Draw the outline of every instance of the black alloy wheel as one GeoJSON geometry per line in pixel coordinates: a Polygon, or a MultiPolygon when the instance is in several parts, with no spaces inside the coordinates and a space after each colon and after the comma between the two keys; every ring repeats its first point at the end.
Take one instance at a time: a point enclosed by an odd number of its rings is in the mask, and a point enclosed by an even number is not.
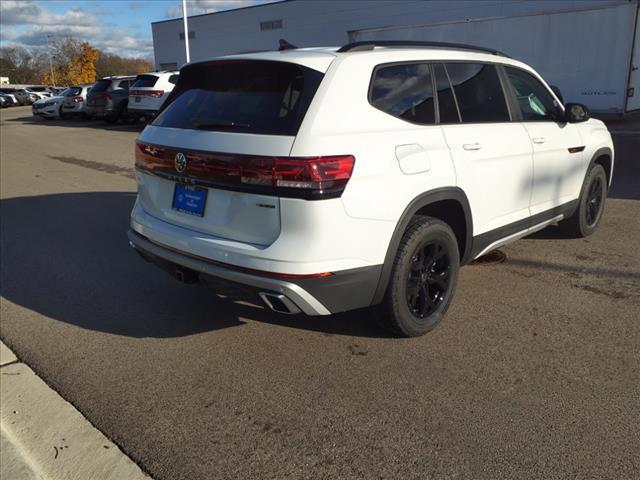
{"type": "Polygon", "coordinates": [[[445,300],[451,278],[451,260],[444,245],[438,241],[432,241],[419,246],[412,257],[406,282],[407,302],[409,309],[414,316],[421,319],[429,316],[440,307],[445,300]]]}

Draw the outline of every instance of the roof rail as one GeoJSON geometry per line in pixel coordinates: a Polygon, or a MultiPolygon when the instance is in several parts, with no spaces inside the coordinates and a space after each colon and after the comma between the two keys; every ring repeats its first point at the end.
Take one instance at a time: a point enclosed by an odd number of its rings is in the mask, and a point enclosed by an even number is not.
{"type": "Polygon", "coordinates": [[[509,56],[497,50],[488,48],[464,44],[444,42],[420,41],[386,40],[379,41],[374,40],[370,41],[363,41],[348,43],[336,51],[340,53],[346,52],[363,51],[373,50],[376,47],[396,47],[400,48],[407,47],[438,48],[447,48],[483,52],[506,57],[509,56]]]}

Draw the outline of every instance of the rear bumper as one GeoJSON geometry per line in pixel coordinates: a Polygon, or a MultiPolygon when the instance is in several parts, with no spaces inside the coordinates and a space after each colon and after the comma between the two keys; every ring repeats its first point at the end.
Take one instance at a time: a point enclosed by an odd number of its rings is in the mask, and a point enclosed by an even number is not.
{"type": "Polygon", "coordinates": [[[381,266],[374,266],[335,272],[332,276],[316,278],[290,279],[282,279],[249,273],[202,260],[159,245],[130,229],[128,233],[129,243],[147,260],[167,270],[174,272],[181,269],[186,269],[186,274],[211,285],[215,290],[220,285],[232,288],[242,287],[264,299],[274,295],[280,297],[281,301],[290,306],[288,314],[302,312],[308,315],[326,315],[370,306],[380,276],[381,266]]]}
{"type": "Polygon", "coordinates": [[[145,108],[136,108],[136,106],[129,103],[128,108],[129,112],[132,113],[143,116],[152,117],[156,116],[157,110],[145,108]]]}

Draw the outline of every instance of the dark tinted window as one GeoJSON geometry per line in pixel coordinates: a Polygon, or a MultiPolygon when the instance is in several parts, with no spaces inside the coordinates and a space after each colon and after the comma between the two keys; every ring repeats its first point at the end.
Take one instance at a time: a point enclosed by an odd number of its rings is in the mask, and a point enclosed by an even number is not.
{"type": "Polygon", "coordinates": [[[435,76],[438,96],[438,100],[440,123],[459,123],[460,119],[458,109],[451,85],[444,67],[442,64],[434,64],[435,76]]]}
{"type": "Polygon", "coordinates": [[[155,126],[175,128],[282,135],[295,135],[322,78],[322,73],[302,66],[283,62],[231,60],[191,64],[183,68],[177,85],[168,99],[166,107],[153,122],[155,126]]]}
{"type": "Polygon", "coordinates": [[[506,72],[514,89],[522,115],[524,121],[538,121],[542,120],[553,121],[558,110],[558,106],[552,95],[542,83],[532,75],[520,69],[511,67],[505,67],[506,72]]]}
{"type": "Polygon", "coordinates": [[[171,75],[168,79],[169,82],[175,85],[176,84],[177,84],[179,76],[178,74],[173,74],[175,75],[171,75]]]}
{"type": "Polygon", "coordinates": [[[132,82],[132,81],[128,79],[126,80],[121,80],[118,84],[117,88],[122,89],[128,90],[132,82]]]}
{"type": "Polygon", "coordinates": [[[111,80],[105,79],[101,79],[96,82],[91,88],[91,92],[94,93],[107,91],[111,83],[111,80]]]}
{"type": "Polygon", "coordinates": [[[509,122],[510,118],[506,102],[495,65],[475,63],[447,63],[446,68],[453,87],[463,123],[496,122],[509,122]]]}
{"type": "Polygon", "coordinates": [[[60,93],[61,96],[70,97],[76,96],[81,94],[83,88],[79,87],[71,87],[67,89],[60,93]]]}
{"type": "Polygon", "coordinates": [[[425,63],[417,64],[403,64],[380,67],[375,70],[371,85],[370,102],[376,108],[396,117],[415,123],[424,124],[431,124],[435,123],[433,92],[429,65],[425,63]]]}
{"type": "Polygon", "coordinates": [[[152,87],[157,83],[158,77],[154,75],[138,75],[135,81],[132,86],[132,88],[141,87],[152,87]]]}

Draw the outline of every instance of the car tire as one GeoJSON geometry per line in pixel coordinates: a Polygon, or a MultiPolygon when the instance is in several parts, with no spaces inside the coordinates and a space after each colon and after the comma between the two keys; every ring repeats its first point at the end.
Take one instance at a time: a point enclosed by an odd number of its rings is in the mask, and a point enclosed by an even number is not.
{"type": "Polygon", "coordinates": [[[608,182],[606,173],[602,165],[598,164],[593,164],[585,176],[577,206],[573,214],[559,224],[560,228],[567,234],[572,237],[577,238],[586,237],[594,233],[600,222],[604,213],[605,204],[608,187],[608,182]]]}
{"type": "Polygon", "coordinates": [[[66,113],[62,111],[62,106],[61,106],[58,113],[59,117],[59,119],[64,120],[68,119],[69,117],[66,113]]]}
{"type": "Polygon", "coordinates": [[[104,122],[110,124],[115,124],[118,120],[119,119],[119,115],[117,114],[115,115],[106,115],[104,118],[104,122]]]}
{"type": "Polygon", "coordinates": [[[404,234],[396,254],[390,279],[382,303],[374,308],[374,313],[379,322],[395,335],[407,337],[421,336],[433,329],[442,319],[448,309],[454,294],[459,270],[459,249],[455,234],[446,223],[431,217],[416,217],[404,234]]]}

